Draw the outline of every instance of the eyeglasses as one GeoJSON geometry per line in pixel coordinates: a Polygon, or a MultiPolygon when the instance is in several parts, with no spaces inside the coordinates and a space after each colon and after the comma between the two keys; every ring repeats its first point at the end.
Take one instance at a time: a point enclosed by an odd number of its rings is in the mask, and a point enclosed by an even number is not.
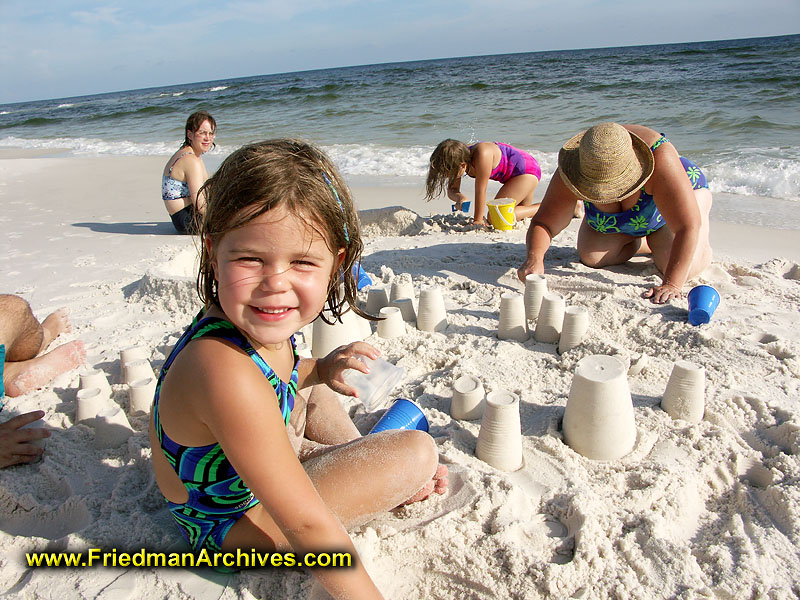
{"type": "Polygon", "coordinates": [[[198,136],[206,138],[214,138],[215,136],[215,132],[207,131],[197,131],[194,133],[198,136]]]}

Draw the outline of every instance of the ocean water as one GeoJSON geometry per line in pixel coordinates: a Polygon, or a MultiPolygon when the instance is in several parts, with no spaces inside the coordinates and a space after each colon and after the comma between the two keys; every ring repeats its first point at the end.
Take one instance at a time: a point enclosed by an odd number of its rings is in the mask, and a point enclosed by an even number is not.
{"type": "Polygon", "coordinates": [[[800,35],[738,40],[483,56],[350,67],[240,78],[60,99],[0,105],[0,147],[51,148],[54,154],[170,155],[181,144],[186,116],[197,109],[207,109],[218,123],[217,149],[205,157],[211,170],[230,152],[246,142],[273,137],[293,136],[311,140],[329,152],[345,176],[362,182],[418,185],[425,174],[429,154],[440,140],[451,137],[468,142],[483,140],[504,141],[529,151],[540,161],[545,177],[554,173],[558,148],[571,136],[590,125],[607,120],[648,125],[665,133],[682,153],[702,167],[710,179],[711,191],[737,195],[746,214],[748,197],[769,198],[791,213],[800,195],[800,35]]]}

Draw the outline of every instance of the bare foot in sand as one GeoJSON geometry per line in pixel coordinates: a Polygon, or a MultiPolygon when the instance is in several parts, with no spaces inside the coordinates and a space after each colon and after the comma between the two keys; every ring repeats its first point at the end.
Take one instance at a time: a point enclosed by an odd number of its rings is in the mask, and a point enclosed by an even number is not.
{"type": "Polygon", "coordinates": [[[8,396],[15,397],[29,392],[44,386],[57,376],[81,365],[85,361],[86,352],[82,341],[76,340],[62,345],[47,353],[29,360],[16,362],[6,362],[5,367],[5,391],[8,396]]]}
{"type": "Polygon", "coordinates": [[[448,485],[448,470],[445,465],[439,464],[432,480],[425,485],[421,490],[400,505],[401,507],[409,504],[427,499],[432,493],[443,494],[446,492],[448,485]]]}
{"type": "Polygon", "coordinates": [[[47,316],[42,323],[43,333],[43,341],[41,350],[45,350],[54,339],[61,333],[72,331],[72,327],[68,319],[68,310],[64,307],[47,316]]]}

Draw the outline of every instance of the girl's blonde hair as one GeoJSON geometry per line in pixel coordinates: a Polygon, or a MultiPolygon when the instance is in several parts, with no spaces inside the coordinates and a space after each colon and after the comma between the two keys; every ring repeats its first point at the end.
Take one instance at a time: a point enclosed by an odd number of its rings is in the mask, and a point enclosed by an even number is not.
{"type": "MultiPolygon", "coordinates": [[[[332,276],[327,301],[332,319],[339,319],[349,306],[358,314],[366,316],[356,305],[357,286],[352,270],[363,249],[357,215],[350,192],[330,159],[321,151],[309,143],[293,139],[273,139],[244,146],[226,158],[215,173],[200,189],[206,194],[205,210],[200,226],[200,240],[211,240],[210,249],[202,244],[197,286],[200,297],[207,308],[212,305],[219,307],[218,289],[212,266],[214,247],[226,233],[243,226],[260,215],[280,206],[300,218],[326,241],[328,247],[335,256],[340,247],[345,249],[344,260],[339,271],[332,276]]],[[[322,318],[329,322],[327,316],[323,310],[322,318]]]]}
{"type": "Polygon", "coordinates": [[[449,181],[458,178],[461,163],[468,163],[471,155],[470,148],[462,142],[452,139],[446,139],[439,144],[431,154],[426,182],[426,190],[425,199],[429,201],[440,196],[444,191],[449,181]]]}

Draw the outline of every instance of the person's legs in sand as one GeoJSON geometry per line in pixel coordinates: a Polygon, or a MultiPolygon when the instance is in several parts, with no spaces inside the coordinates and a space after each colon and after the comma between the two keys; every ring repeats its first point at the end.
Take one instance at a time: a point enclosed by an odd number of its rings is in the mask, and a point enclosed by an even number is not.
{"type": "MultiPolygon", "coordinates": [[[[709,217],[712,204],[712,193],[706,188],[695,189],[695,195],[697,199],[701,217],[701,223],[697,246],[687,276],[687,281],[698,275],[710,265],[713,255],[709,237],[709,217]]],[[[664,226],[656,232],[648,236],[647,242],[653,255],[653,259],[658,269],[663,273],[668,261],[674,236],[668,226],[664,226]]]]}
{"type": "Polygon", "coordinates": [[[585,220],[581,223],[578,234],[577,249],[582,262],[586,265],[593,268],[600,268],[612,265],[621,264],[627,261],[643,249],[643,239],[620,233],[600,233],[591,228],[585,220]]]}
{"type": "MultiPolygon", "coordinates": [[[[324,386],[316,386],[309,397],[306,437],[317,444],[335,444],[323,448],[318,445],[302,463],[321,497],[347,528],[362,524],[376,515],[412,501],[422,500],[432,493],[444,493],[447,486],[447,468],[438,464],[438,453],[435,442],[429,435],[419,431],[394,430],[362,437],[349,418],[333,392],[324,386]]],[[[288,549],[288,544],[280,530],[262,506],[255,506],[231,528],[224,540],[223,550],[239,548],[288,549]]]]}
{"type": "Polygon", "coordinates": [[[15,295],[0,295],[0,343],[4,344],[6,349],[6,361],[3,374],[6,394],[12,398],[41,387],[60,374],[79,366],[85,358],[85,352],[82,341],[74,341],[60,346],[45,354],[41,354],[59,334],[71,330],[64,308],[56,311],[39,323],[25,300],[15,295]]]}

